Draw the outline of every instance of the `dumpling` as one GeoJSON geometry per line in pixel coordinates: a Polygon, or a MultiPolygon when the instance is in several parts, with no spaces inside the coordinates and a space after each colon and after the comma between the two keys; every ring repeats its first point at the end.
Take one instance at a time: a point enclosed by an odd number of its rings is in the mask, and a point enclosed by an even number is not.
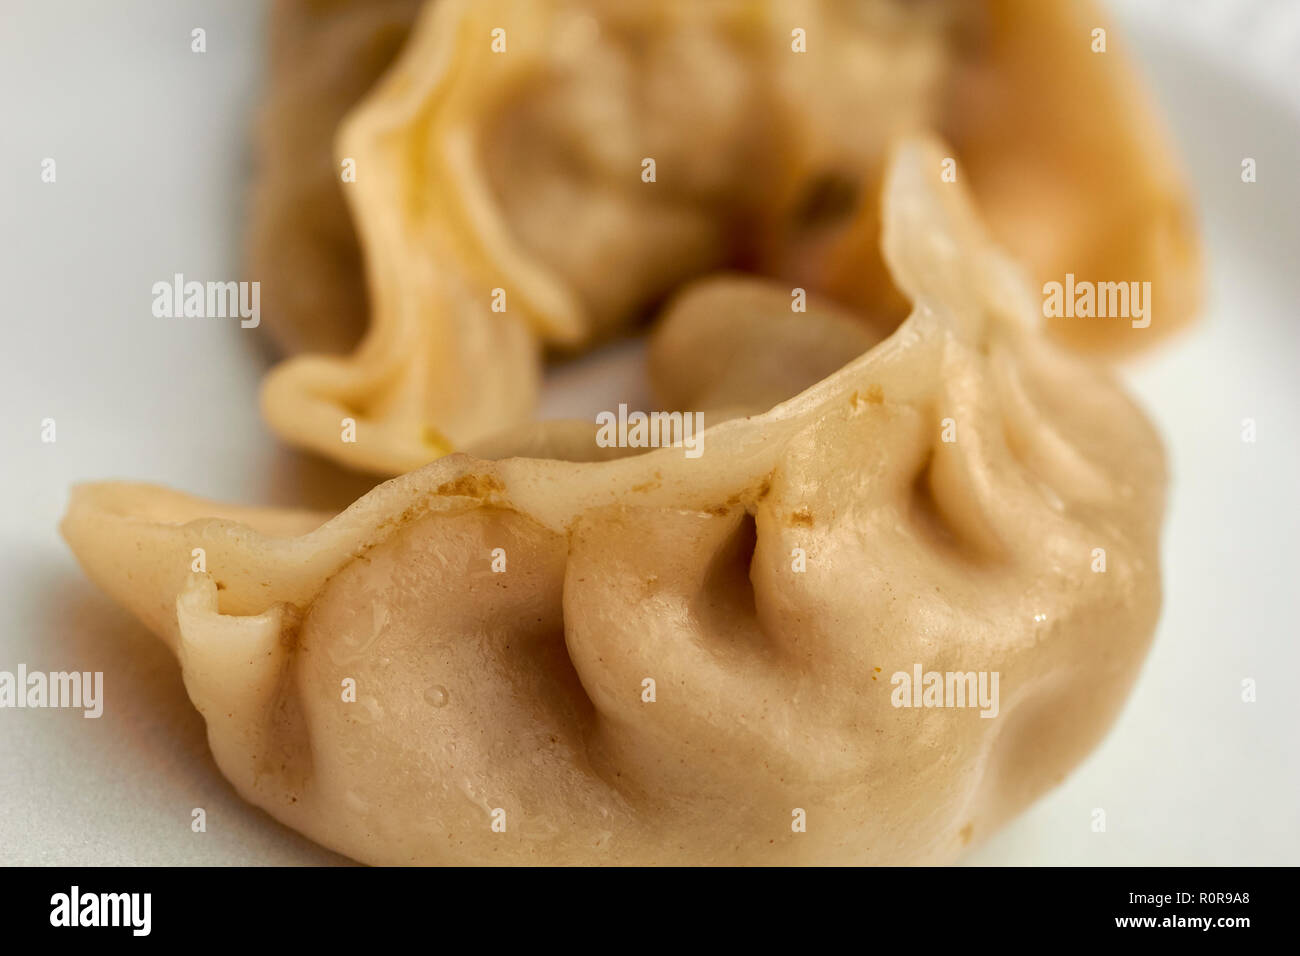
{"type": "MultiPolygon", "coordinates": [[[[807,289],[890,329],[907,315],[907,302],[891,282],[878,248],[880,178],[888,143],[915,130],[942,130],[954,144],[950,174],[973,187],[1000,237],[1029,265],[1034,281],[1150,281],[1154,303],[1147,329],[1112,319],[1052,319],[1050,331],[1081,346],[1135,348],[1183,322],[1199,297],[1198,251],[1185,191],[1119,51],[1092,52],[1092,30],[1105,23],[1090,5],[991,0],[981,3],[824,0],[624,3],[613,0],[441,0],[427,6],[396,65],[341,125],[335,159],[355,162],[356,181],[342,185],[365,253],[371,324],[361,348],[346,357],[303,355],[272,370],[262,402],[268,422],[284,439],[365,471],[395,474],[524,422],[534,411],[544,349],[576,349],[637,323],[691,279],[734,269],[807,289]]],[[[327,276],[318,288],[353,312],[356,296],[336,296],[337,277],[327,276]]],[[[321,271],[310,264],[295,279],[310,289],[321,271]]]]}
{"type": "Polygon", "coordinates": [[[1150,282],[1152,299],[1146,305],[1148,324],[1137,328],[1123,317],[1085,319],[1067,315],[1047,317],[1048,334],[1081,350],[1135,352],[1179,329],[1197,313],[1202,297],[1201,254],[1193,204],[1149,94],[1126,63],[1122,37],[1109,30],[1108,19],[1091,3],[1041,3],[1036,0],[997,0],[989,5],[978,39],[953,73],[944,133],[957,144],[991,228],[1017,259],[1026,263],[1037,286],[1064,281],[1067,272],[1086,282],[1150,282]]]}
{"type": "MultiPolygon", "coordinates": [[[[77,487],[61,529],[88,574],[175,650],[219,765],[245,798],[323,844],[368,863],[931,863],[949,861],[1053,785],[1096,744],[1115,716],[1142,662],[1159,608],[1158,537],[1164,486],[1163,454],[1150,424],[1103,370],[1044,341],[1035,327],[1038,294],[981,230],[962,185],[940,182],[944,146],[919,140],[899,148],[885,181],[883,256],[913,311],[896,331],[839,370],[767,411],[714,423],[678,444],[595,461],[450,455],[378,487],[338,516],[231,508],[148,486],[112,483],[77,487]]],[[[581,427],[538,425],[515,436],[519,448],[581,451],[581,427]]],[[[695,347],[689,334],[658,341],[661,352],[695,347]]],[[[690,396],[691,372],[664,387],[690,396]]]]}
{"type": "Polygon", "coordinates": [[[248,270],[260,282],[266,329],[281,349],[288,352],[313,351],[344,353],[354,349],[364,333],[369,317],[358,242],[346,208],[332,146],[338,124],[392,62],[405,42],[422,0],[274,0],[270,21],[268,96],[260,114],[257,133],[257,172],[249,205],[248,270]]]}

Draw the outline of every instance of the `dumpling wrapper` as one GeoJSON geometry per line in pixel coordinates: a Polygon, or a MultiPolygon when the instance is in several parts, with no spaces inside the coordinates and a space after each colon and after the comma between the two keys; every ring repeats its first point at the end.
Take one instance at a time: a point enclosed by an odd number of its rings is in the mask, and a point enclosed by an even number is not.
{"type": "Polygon", "coordinates": [[[651,334],[648,355],[650,377],[661,407],[683,411],[702,410],[710,423],[716,422],[718,410],[731,409],[749,414],[762,412],[819,382],[887,337],[891,329],[870,327],[859,315],[812,296],[801,311],[795,311],[789,290],[774,281],[747,276],[723,275],[706,278],[686,287],[670,303],[651,334]]]}
{"type": "Polygon", "coordinates": [[[423,0],[274,0],[270,18],[268,95],[260,113],[257,131],[257,171],[249,204],[248,271],[259,283],[265,329],[283,351],[347,353],[356,348],[370,320],[358,240],[346,207],[333,146],[335,131],[346,113],[370,90],[401,49],[423,0]]]}
{"type": "MultiPolygon", "coordinates": [[[[343,185],[365,253],[372,326],[360,349],[346,357],[304,355],[275,368],[264,385],[263,413],[282,438],[361,470],[394,475],[523,423],[535,409],[543,348],[577,348],[627,327],[693,277],[736,268],[807,288],[892,328],[907,315],[907,302],[890,280],[878,247],[880,179],[888,143],[920,128],[947,132],[958,177],[973,188],[997,234],[1028,264],[1034,282],[1063,281],[1067,271],[1086,281],[1151,281],[1155,311],[1149,328],[1135,330],[1123,319],[1051,319],[1052,333],[1086,348],[1135,349],[1183,323],[1199,301],[1199,255],[1185,188],[1113,36],[1106,54],[1091,52],[1091,29],[1106,22],[1091,5],[992,0],[981,3],[813,0],[627,4],[604,0],[441,0],[426,7],[400,59],[340,128],[335,157],[355,160],[358,181],[343,185]],[[805,30],[807,53],[793,52],[792,29],[805,30]],[[641,180],[646,158],[656,160],[655,182],[641,180]],[[493,52],[496,29],[506,50],[493,52]]],[[[297,274],[307,288],[318,273],[310,267],[297,274]]]]}
{"type": "Polygon", "coordinates": [[[451,455],[378,487],[337,517],[224,506],[140,484],[77,486],[61,530],[88,574],[175,650],[219,766],[245,798],[324,845],[368,863],[937,863],[951,860],[1056,783],[1096,744],[1117,713],[1143,658],[1159,611],[1158,536],[1164,485],[1163,455],[1150,424],[1104,371],[1043,341],[1033,328],[1034,291],[982,232],[961,186],[938,182],[942,146],[919,141],[901,148],[886,180],[883,247],[895,282],[915,307],[892,336],[814,386],[764,413],[707,427],[697,459],[675,446],[598,462],[451,455]],[[999,673],[997,716],[969,708],[895,708],[892,674],[934,671],[999,673]],[[206,572],[191,572],[195,548],[204,548],[206,572]],[[797,810],[806,813],[806,833],[791,827],[797,810]]]}
{"type": "Polygon", "coordinates": [[[975,55],[958,61],[942,131],[958,145],[989,229],[1018,261],[1025,263],[1036,286],[1064,281],[1067,272],[1087,282],[1151,282],[1150,326],[1136,329],[1126,318],[1048,317],[1047,333],[1072,347],[1092,353],[1136,352],[1180,329],[1199,312],[1203,295],[1202,256],[1193,201],[1160,117],[1144,84],[1129,64],[1122,38],[1093,3],[998,0],[987,5],[988,21],[975,55]],[[1106,52],[1094,52],[1094,30],[1106,30],[1106,52]]]}

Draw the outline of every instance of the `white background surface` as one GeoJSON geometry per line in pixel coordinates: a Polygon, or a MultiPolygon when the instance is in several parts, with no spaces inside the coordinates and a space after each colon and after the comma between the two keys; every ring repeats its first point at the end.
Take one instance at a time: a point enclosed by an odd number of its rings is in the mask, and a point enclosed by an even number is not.
{"type": "MultiPolygon", "coordinates": [[[[0,670],[103,670],[108,704],[101,720],[59,710],[0,710],[0,863],[110,864],[342,862],[241,801],[217,771],[170,654],[83,578],[55,531],[71,482],[110,478],[147,480],[233,501],[320,506],[343,504],[368,486],[274,443],[257,414],[256,387],[268,360],[259,336],[230,320],[159,320],[150,315],[151,284],[178,271],[194,277],[239,277],[251,116],[263,68],[263,8],[258,2],[8,0],[0,33],[0,286],[3,290],[0,552],[0,670]],[[207,28],[208,53],[189,53],[189,30],[207,28]],[[58,442],[40,443],[40,421],[56,418],[58,442]],[[40,162],[57,159],[57,184],[40,183],[40,162]],[[193,807],[207,809],[207,833],[189,831],[193,807]]],[[[1298,415],[1300,411],[1300,235],[1300,94],[1295,87],[1300,4],[1148,1],[1125,6],[1122,16],[1183,150],[1201,202],[1212,273],[1209,311],[1198,328],[1124,372],[1165,435],[1174,476],[1165,535],[1165,609],[1153,651],[1123,716],[1103,746],[1058,789],[968,858],[973,863],[1300,864],[1300,539],[1298,415]],[[1242,157],[1258,160],[1259,183],[1240,183],[1242,157]],[[1258,681],[1258,703],[1239,700],[1243,677],[1258,681]],[[1241,419],[1258,421],[1258,442],[1240,441],[1241,419]],[[1107,811],[1107,833],[1089,828],[1094,807],[1107,811]]],[[[580,392],[599,387],[601,375],[591,364],[567,371],[568,388],[547,400],[551,414],[586,412],[580,392]]]]}

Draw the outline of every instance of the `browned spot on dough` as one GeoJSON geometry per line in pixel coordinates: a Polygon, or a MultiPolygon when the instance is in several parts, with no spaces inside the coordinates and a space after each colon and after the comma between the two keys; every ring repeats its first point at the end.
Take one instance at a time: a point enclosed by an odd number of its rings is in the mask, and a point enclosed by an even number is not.
{"type": "Polygon", "coordinates": [[[438,487],[437,494],[442,495],[484,498],[495,492],[504,491],[504,485],[496,476],[465,474],[452,481],[444,483],[438,487]]]}
{"type": "Polygon", "coordinates": [[[960,830],[959,834],[963,846],[967,845],[970,843],[973,833],[973,822],[967,824],[960,830]]]}
{"type": "Polygon", "coordinates": [[[653,477],[645,482],[632,487],[632,491],[636,492],[641,491],[648,491],[656,489],[662,485],[662,472],[657,468],[653,473],[653,477]]]}
{"type": "Polygon", "coordinates": [[[713,513],[724,513],[729,510],[743,506],[748,512],[753,513],[756,505],[760,502],[769,494],[771,487],[771,475],[764,477],[758,485],[743,489],[742,491],[731,494],[726,500],[724,509],[713,513]]]}
{"type": "Polygon", "coordinates": [[[789,521],[791,525],[811,527],[814,522],[811,512],[805,507],[801,507],[790,514],[789,521]]]}
{"type": "Polygon", "coordinates": [[[864,392],[853,391],[850,397],[850,404],[855,410],[865,405],[881,405],[884,401],[884,394],[882,386],[878,384],[870,384],[864,392]]]}

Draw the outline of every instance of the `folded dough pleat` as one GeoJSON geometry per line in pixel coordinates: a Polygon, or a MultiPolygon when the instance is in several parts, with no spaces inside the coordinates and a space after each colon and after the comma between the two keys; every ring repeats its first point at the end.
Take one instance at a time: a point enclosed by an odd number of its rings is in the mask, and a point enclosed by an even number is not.
{"type": "Polygon", "coordinates": [[[356,348],[370,319],[357,234],[345,205],[340,168],[334,159],[333,142],[340,120],[373,86],[401,49],[423,0],[274,0],[270,16],[267,95],[258,120],[256,135],[256,172],[249,204],[247,267],[251,277],[261,283],[261,309],[265,329],[282,351],[344,353],[356,348]]]}
{"type": "Polygon", "coordinates": [[[1067,272],[1086,282],[1150,282],[1149,327],[1135,328],[1125,320],[1052,316],[1045,321],[1051,336],[1090,352],[1134,352],[1187,324],[1200,308],[1203,294],[1201,252],[1189,189],[1148,91],[1130,64],[1122,41],[1103,12],[1093,3],[1042,3],[1035,0],[989,0],[983,34],[954,75],[943,130],[957,145],[989,227],[1014,257],[1027,265],[1037,288],[1048,282],[1064,283],[1067,272]],[[1105,33],[1102,53],[1096,31],[1105,33]]]}

